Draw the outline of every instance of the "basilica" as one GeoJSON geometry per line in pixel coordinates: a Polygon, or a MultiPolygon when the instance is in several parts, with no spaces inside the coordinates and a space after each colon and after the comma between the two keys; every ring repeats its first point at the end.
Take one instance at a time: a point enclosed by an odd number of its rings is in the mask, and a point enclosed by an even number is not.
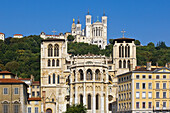
{"type": "MultiPolygon", "coordinates": [[[[53,37],[42,40],[41,47],[41,112],[57,113],[61,113],[65,112],[70,105],[77,104],[82,104],[86,106],[88,113],[111,113],[112,111],[116,111],[117,97],[117,75],[135,69],[136,63],[136,47],[134,43],[135,39],[122,37],[113,40],[113,56],[107,57],[104,55],[93,55],[95,54],[78,55],[74,56],[67,53],[67,36],[60,36],[54,39],[53,37]]],[[[102,17],[102,22],[97,21],[97,22],[91,24],[91,16],[88,11],[88,15],[86,15],[86,25],[85,29],[81,30],[81,25],[79,19],[77,25],[73,19],[73,22],[71,31],[71,35],[75,36],[75,41],[98,45],[102,49],[106,48],[107,42],[107,18],[104,14],[102,17]]]]}

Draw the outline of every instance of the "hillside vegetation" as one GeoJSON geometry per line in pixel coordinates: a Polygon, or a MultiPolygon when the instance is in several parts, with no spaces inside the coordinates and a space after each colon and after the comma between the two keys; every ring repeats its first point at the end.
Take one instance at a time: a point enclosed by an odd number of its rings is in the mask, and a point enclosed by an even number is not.
{"type": "MultiPolygon", "coordinates": [[[[4,41],[6,42],[0,41],[0,68],[3,70],[8,70],[21,77],[26,78],[30,77],[31,74],[34,75],[36,80],[39,80],[40,76],[40,49],[41,39],[40,37],[35,35],[30,35],[32,36],[25,37],[21,39],[8,38],[4,41]]],[[[151,61],[154,66],[158,61],[159,65],[164,66],[166,62],[170,62],[170,47],[167,47],[164,42],[159,42],[155,47],[154,43],[150,42],[147,46],[138,46],[141,44],[137,41],[136,40],[137,48],[137,59],[138,65],[145,65],[147,61],[151,61]]],[[[75,55],[80,54],[84,55],[89,53],[94,54],[100,54],[108,56],[112,55],[112,51],[113,45],[111,44],[107,46],[105,50],[101,50],[95,45],[91,45],[84,43],[78,43],[68,42],[68,53],[75,55]]]]}

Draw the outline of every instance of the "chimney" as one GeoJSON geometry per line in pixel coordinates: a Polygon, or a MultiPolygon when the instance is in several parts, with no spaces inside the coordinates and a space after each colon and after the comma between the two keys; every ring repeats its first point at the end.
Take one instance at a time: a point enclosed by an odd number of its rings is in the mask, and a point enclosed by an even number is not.
{"type": "Polygon", "coordinates": [[[151,62],[147,62],[146,70],[147,68],[147,70],[151,70],[151,62]]]}
{"type": "Polygon", "coordinates": [[[34,81],[34,77],[35,76],[31,75],[31,80],[34,81]]]}
{"type": "Polygon", "coordinates": [[[156,62],[156,68],[158,68],[158,62],[156,62]]]}

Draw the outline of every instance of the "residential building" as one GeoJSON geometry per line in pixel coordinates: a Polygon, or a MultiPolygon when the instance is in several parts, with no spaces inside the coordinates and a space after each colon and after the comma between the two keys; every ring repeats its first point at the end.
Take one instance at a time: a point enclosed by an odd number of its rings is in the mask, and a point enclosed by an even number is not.
{"type": "Polygon", "coordinates": [[[15,34],[14,33],[13,38],[23,38],[23,35],[21,34],[15,34]]]}
{"type": "Polygon", "coordinates": [[[170,89],[169,85],[170,81],[170,69],[166,67],[156,68],[152,68],[151,63],[152,62],[148,62],[146,67],[142,67],[132,71],[118,75],[118,113],[127,113],[125,112],[132,113],[143,113],[162,112],[170,112],[170,99],[169,97],[170,89]]]}
{"type": "Polygon", "coordinates": [[[3,40],[4,42],[5,38],[5,34],[0,32],[0,40],[3,40]]]}
{"type": "Polygon", "coordinates": [[[1,78],[0,81],[0,90],[1,94],[0,99],[0,112],[3,113],[13,113],[11,112],[18,113],[26,113],[27,111],[26,112],[27,106],[27,85],[23,82],[19,80],[12,78],[1,78]]]}

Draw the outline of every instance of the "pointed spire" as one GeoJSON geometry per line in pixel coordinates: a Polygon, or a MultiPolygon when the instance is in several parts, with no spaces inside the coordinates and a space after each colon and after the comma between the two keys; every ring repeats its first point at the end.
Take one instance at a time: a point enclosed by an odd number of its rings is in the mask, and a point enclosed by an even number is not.
{"type": "Polygon", "coordinates": [[[77,23],[80,24],[80,21],[78,16],[78,20],[77,23]]]}
{"type": "Polygon", "coordinates": [[[73,17],[73,23],[75,23],[75,19],[73,17]]]}
{"type": "Polygon", "coordinates": [[[105,9],[103,12],[103,16],[105,16],[105,9]]]}
{"type": "Polygon", "coordinates": [[[89,7],[88,9],[88,13],[87,13],[89,16],[89,7]]]}

